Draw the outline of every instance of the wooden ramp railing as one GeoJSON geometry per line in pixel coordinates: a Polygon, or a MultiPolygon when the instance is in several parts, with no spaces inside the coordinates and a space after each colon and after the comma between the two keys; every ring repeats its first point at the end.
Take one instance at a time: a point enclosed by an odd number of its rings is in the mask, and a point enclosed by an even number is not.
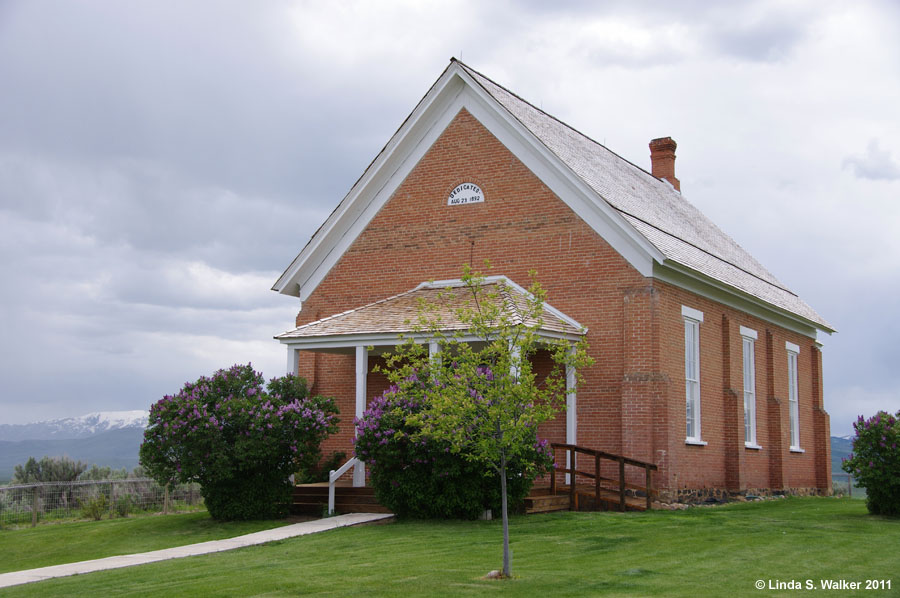
{"type": "Polygon", "coordinates": [[[634,493],[643,493],[646,497],[646,509],[650,509],[655,492],[652,483],[652,472],[659,468],[654,464],[572,444],[551,443],[555,461],[558,449],[564,450],[567,457],[568,466],[561,468],[554,467],[550,477],[550,495],[554,496],[558,495],[557,474],[566,474],[569,479],[566,488],[569,498],[569,508],[577,510],[579,493],[589,496],[593,494],[595,508],[600,508],[601,502],[614,502],[617,494],[618,509],[624,512],[628,506],[627,491],[630,490],[634,493]],[[626,466],[644,469],[644,485],[627,483],[626,466]],[[604,477],[602,473],[603,460],[617,463],[618,478],[604,477]],[[593,472],[578,469],[579,455],[589,458],[593,461],[594,467],[593,472]],[[593,487],[583,486],[579,487],[576,480],[580,477],[593,480],[593,487]]]}

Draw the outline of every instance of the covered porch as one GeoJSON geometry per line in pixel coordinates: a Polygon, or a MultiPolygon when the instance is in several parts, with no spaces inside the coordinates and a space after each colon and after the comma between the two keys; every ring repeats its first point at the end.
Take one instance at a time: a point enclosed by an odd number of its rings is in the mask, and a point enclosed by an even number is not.
{"type": "MultiPolygon", "coordinates": [[[[441,352],[440,341],[417,325],[423,302],[432,305],[429,317],[438,318],[440,332],[446,336],[453,336],[464,342],[478,343],[483,340],[469,334],[466,326],[457,316],[458,311],[472,295],[460,279],[423,283],[409,291],[303,325],[275,337],[287,348],[287,372],[300,375],[301,354],[305,352],[344,356],[351,359],[354,366],[352,406],[356,418],[362,417],[369,400],[387,388],[374,385],[369,381],[372,361],[394,351],[399,344],[409,339],[428,346],[429,354],[436,356],[441,352]]],[[[532,328],[540,338],[550,341],[560,339],[578,341],[586,331],[578,322],[544,302],[541,319],[530,321],[523,315],[531,294],[504,276],[486,278],[483,288],[493,292],[503,313],[511,322],[524,324],[532,328]]],[[[564,438],[566,444],[577,444],[577,399],[575,391],[575,371],[566,371],[567,403],[564,438]]],[[[353,487],[365,487],[366,474],[364,464],[360,462],[353,467],[352,482],[353,487]]],[[[343,429],[351,419],[345,411],[341,416],[343,429]]],[[[351,453],[353,446],[349,445],[341,449],[351,453]]],[[[329,394],[326,383],[320,394],[329,394]]]]}

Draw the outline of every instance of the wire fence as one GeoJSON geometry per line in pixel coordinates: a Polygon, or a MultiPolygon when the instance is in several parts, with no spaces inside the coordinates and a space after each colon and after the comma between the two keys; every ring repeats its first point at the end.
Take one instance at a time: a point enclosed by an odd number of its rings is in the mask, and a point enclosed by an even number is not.
{"type": "Polygon", "coordinates": [[[199,484],[187,484],[168,486],[161,486],[149,478],[91,481],[54,482],[22,485],[0,486],[0,528],[7,526],[35,525],[41,521],[73,519],[95,519],[125,517],[135,514],[160,512],[166,513],[201,509],[203,504],[199,484]]]}
{"type": "Polygon", "coordinates": [[[834,494],[840,496],[847,496],[851,498],[858,498],[862,499],[866,497],[866,493],[865,488],[858,486],[856,481],[851,474],[832,472],[832,486],[834,494]]]}

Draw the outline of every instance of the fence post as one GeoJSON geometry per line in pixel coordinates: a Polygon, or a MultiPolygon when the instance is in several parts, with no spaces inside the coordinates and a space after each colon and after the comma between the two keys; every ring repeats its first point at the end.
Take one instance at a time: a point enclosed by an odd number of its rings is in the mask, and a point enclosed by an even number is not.
{"type": "Polygon", "coordinates": [[[551,444],[551,449],[553,453],[553,463],[551,468],[550,483],[550,494],[556,496],[556,478],[557,474],[558,464],[556,460],[556,449],[551,444]]]}
{"type": "Polygon", "coordinates": [[[852,493],[853,479],[852,474],[848,474],[848,497],[852,499],[852,493]]]}
{"type": "Polygon", "coordinates": [[[625,513],[626,509],[626,496],[625,489],[626,491],[625,480],[625,464],[624,457],[619,456],[618,460],[619,464],[620,486],[619,492],[620,496],[620,511],[625,513]]]}
{"type": "Polygon", "coordinates": [[[168,482],[165,486],[164,493],[164,509],[163,514],[168,514],[169,506],[169,484],[168,482]]]}
{"type": "Polygon", "coordinates": [[[645,467],[646,475],[646,509],[651,511],[652,505],[652,471],[649,467],[645,467]]]}
{"type": "Polygon", "coordinates": [[[569,480],[570,484],[570,509],[577,509],[576,478],[576,452],[574,448],[569,449],[570,458],[571,472],[569,480]]]}
{"type": "Polygon", "coordinates": [[[594,509],[595,511],[600,509],[601,484],[600,465],[600,455],[595,453],[594,475],[595,473],[595,500],[594,509]]]}
{"type": "Polygon", "coordinates": [[[40,486],[35,485],[33,493],[32,516],[32,527],[36,527],[38,516],[37,516],[39,501],[39,494],[40,486]]]}

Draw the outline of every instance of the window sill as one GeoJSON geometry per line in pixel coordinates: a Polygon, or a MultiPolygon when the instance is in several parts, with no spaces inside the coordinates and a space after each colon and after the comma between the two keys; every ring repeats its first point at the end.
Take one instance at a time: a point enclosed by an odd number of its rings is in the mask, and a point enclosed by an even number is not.
{"type": "Polygon", "coordinates": [[[746,443],[745,441],[745,445],[744,445],[746,449],[755,450],[761,450],[763,447],[759,445],[752,443],[746,443]]]}
{"type": "Polygon", "coordinates": [[[686,445],[701,446],[706,446],[708,443],[699,439],[691,438],[686,438],[685,443],[686,445]]]}
{"type": "Polygon", "coordinates": [[[790,452],[793,453],[805,453],[805,450],[799,447],[790,447],[790,452]]]}

